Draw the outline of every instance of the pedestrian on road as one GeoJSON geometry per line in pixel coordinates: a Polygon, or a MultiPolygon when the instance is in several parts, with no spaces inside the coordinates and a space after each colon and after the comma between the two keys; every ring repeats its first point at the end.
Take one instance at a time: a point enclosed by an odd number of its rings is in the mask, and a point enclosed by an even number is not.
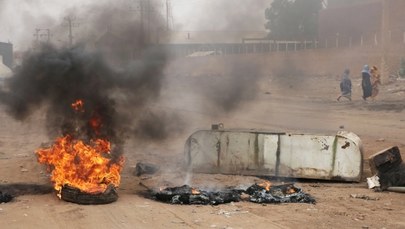
{"type": "Polygon", "coordinates": [[[362,99],[366,101],[369,96],[370,98],[372,94],[372,90],[371,79],[370,70],[368,65],[364,65],[362,72],[362,85],[363,95],[362,99]]]}
{"type": "Polygon", "coordinates": [[[349,74],[350,74],[350,70],[349,69],[345,69],[341,80],[340,85],[341,94],[338,96],[337,101],[340,101],[340,98],[343,97],[347,98],[350,102],[351,101],[352,83],[349,74]]]}
{"type": "Polygon", "coordinates": [[[380,75],[376,66],[373,66],[370,72],[371,74],[371,78],[372,94],[371,96],[372,100],[375,100],[375,97],[378,95],[379,91],[379,85],[381,85],[381,79],[380,75]]]}

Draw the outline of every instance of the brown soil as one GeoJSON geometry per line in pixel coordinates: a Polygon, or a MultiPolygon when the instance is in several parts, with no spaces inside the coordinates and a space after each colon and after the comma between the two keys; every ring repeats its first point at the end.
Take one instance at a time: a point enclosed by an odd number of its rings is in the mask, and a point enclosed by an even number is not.
{"type": "MultiPolygon", "coordinates": [[[[200,59],[185,67],[184,61],[180,60],[171,64],[167,70],[167,81],[162,92],[162,101],[150,105],[151,109],[158,111],[175,112],[182,121],[177,124],[181,133],[172,128],[173,133],[169,139],[152,142],[140,142],[130,137],[125,148],[126,164],[123,172],[118,201],[105,205],[78,205],[60,200],[52,193],[41,195],[21,195],[12,202],[0,205],[1,228],[405,228],[404,213],[405,197],[402,193],[384,192],[375,192],[368,189],[365,180],[371,173],[366,159],[371,155],[390,146],[398,145],[405,157],[405,143],[404,134],[405,82],[399,81],[382,86],[376,101],[367,103],[361,100],[360,78],[353,76],[353,101],[337,102],[339,79],[335,76],[308,74],[304,76],[291,76],[273,72],[265,67],[261,72],[255,97],[238,103],[238,109],[227,112],[222,111],[220,106],[213,106],[202,93],[195,93],[191,86],[201,82],[210,81],[225,74],[220,70],[227,65],[218,64],[214,67],[205,65],[216,61],[200,59]],[[182,185],[189,179],[191,185],[202,188],[219,188],[227,185],[236,186],[247,186],[260,181],[258,177],[197,174],[188,177],[182,166],[183,149],[186,138],[197,129],[210,128],[211,124],[221,122],[228,128],[257,128],[278,131],[288,131],[302,133],[318,133],[333,134],[342,128],[355,133],[361,137],[364,147],[364,174],[362,183],[347,183],[301,180],[296,180],[296,185],[316,198],[318,204],[295,204],[263,205],[245,202],[240,202],[216,206],[185,206],[164,204],[144,197],[145,187],[156,188],[163,186],[182,185]],[[160,172],[154,175],[134,176],[135,164],[140,161],[154,163],[160,166],[160,172]],[[367,198],[353,198],[360,195],[367,198]]],[[[23,123],[14,120],[5,112],[6,108],[1,105],[0,148],[0,184],[23,183],[49,185],[49,176],[42,165],[38,164],[33,151],[42,144],[51,141],[46,134],[44,116],[40,110],[23,123]]],[[[272,179],[275,183],[283,181],[272,179]]]]}

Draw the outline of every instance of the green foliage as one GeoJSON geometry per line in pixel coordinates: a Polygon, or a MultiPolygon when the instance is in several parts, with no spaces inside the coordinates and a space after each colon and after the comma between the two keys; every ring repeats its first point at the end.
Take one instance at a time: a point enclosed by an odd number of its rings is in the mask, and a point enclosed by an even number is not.
{"type": "Polygon", "coordinates": [[[319,12],[323,7],[322,0],[274,0],[271,4],[271,6],[265,10],[265,17],[268,21],[265,26],[270,32],[268,36],[272,39],[279,40],[309,40],[316,39],[318,34],[318,18],[319,12]]]}

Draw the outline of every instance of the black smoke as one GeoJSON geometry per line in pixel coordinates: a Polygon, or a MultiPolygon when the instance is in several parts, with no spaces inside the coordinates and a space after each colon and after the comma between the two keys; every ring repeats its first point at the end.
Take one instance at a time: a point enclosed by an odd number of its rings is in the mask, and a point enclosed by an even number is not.
{"type": "Polygon", "coordinates": [[[88,52],[82,47],[60,49],[50,46],[45,46],[39,51],[28,56],[7,83],[8,90],[0,94],[1,102],[6,104],[11,115],[19,120],[24,120],[40,107],[45,106],[47,110],[47,124],[49,132],[52,136],[60,134],[78,134],[83,135],[78,137],[91,139],[95,137],[107,138],[119,144],[123,138],[123,133],[130,128],[137,112],[142,112],[143,107],[148,101],[158,98],[160,89],[161,71],[165,65],[166,55],[159,50],[147,50],[143,59],[139,59],[126,68],[119,70],[113,70],[104,60],[102,55],[98,53],[88,52]],[[102,124],[97,134],[89,124],[89,119],[100,118],[102,124]],[[84,101],[83,111],[75,111],[70,105],[79,99],[84,101]]]}
{"type": "Polygon", "coordinates": [[[213,100],[226,111],[230,111],[234,110],[239,107],[241,102],[251,101],[255,98],[258,92],[258,80],[260,77],[260,72],[257,65],[250,62],[248,63],[237,62],[237,63],[232,64],[231,70],[225,81],[221,81],[221,83],[217,85],[216,91],[220,92],[213,100]]]}
{"type": "Polygon", "coordinates": [[[176,134],[184,130],[185,123],[179,116],[173,113],[162,111],[157,112],[155,111],[149,111],[143,113],[137,123],[138,129],[133,130],[135,134],[139,139],[156,140],[163,140],[172,137],[176,134]]]}
{"type": "Polygon", "coordinates": [[[256,62],[246,59],[232,59],[225,62],[221,68],[226,69],[220,74],[216,74],[208,75],[199,79],[200,81],[196,83],[195,91],[199,91],[205,98],[206,104],[206,108],[215,113],[215,111],[220,113],[222,112],[229,113],[235,111],[240,108],[241,104],[254,100],[259,92],[259,87],[260,79],[262,78],[260,65],[256,62]]]}
{"type": "MultiPolygon", "coordinates": [[[[100,29],[103,21],[110,21],[105,26],[105,31],[100,34],[97,39],[89,34],[73,47],[57,47],[51,44],[42,45],[26,55],[21,65],[15,70],[15,74],[6,83],[6,89],[0,92],[0,102],[6,105],[10,114],[15,118],[22,121],[41,108],[46,108],[46,124],[51,137],[69,134],[84,140],[90,140],[96,138],[105,138],[115,143],[117,151],[120,151],[121,147],[124,142],[126,134],[133,129],[139,129],[135,121],[145,110],[148,103],[159,98],[163,75],[162,72],[166,64],[167,56],[165,50],[139,34],[145,33],[136,19],[121,20],[118,9],[104,8],[98,8],[99,14],[94,19],[94,27],[100,29]],[[84,101],[83,108],[78,111],[72,110],[72,104],[78,100],[84,101]],[[95,129],[89,120],[100,120],[102,124],[95,129]]],[[[116,152],[116,156],[122,152],[116,152]]],[[[155,23],[159,23],[156,18],[155,23]]]]}

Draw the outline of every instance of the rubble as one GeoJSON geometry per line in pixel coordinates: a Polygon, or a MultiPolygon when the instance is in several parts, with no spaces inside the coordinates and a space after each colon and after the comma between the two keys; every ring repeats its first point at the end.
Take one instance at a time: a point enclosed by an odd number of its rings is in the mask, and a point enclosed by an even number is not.
{"type": "Polygon", "coordinates": [[[401,190],[403,186],[405,189],[405,165],[402,160],[398,146],[395,146],[381,151],[373,155],[369,158],[369,162],[371,171],[374,175],[373,177],[367,178],[367,181],[369,188],[372,188],[378,191],[390,190],[394,191],[401,190]],[[397,185],[399,189],[393,188],[389,187],[397,187],[397,185]]]}
{"type": "Polygon", "coordinates": [[[401,165],[402,161],[402,160],[399,149],[397,146],[393,146],[395,147],[388,148],[381,151],[369,157],[369,161],[371,172],[374,174],[383,173],[388,172],[396,168],[401,165]]]}

